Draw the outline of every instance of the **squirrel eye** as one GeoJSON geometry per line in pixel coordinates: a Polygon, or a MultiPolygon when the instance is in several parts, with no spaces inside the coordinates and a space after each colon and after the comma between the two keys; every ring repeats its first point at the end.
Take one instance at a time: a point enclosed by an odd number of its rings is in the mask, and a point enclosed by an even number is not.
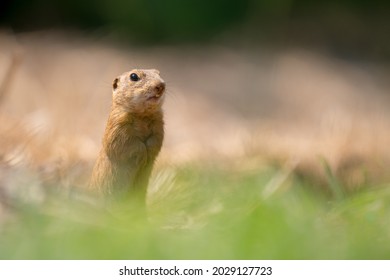
{"type": "Polygon", "coordinates": [[[135,73],[131,73],[130,76],[130,80],[133,81],[138,81],[140,79],[138,75],[135,73]]]}

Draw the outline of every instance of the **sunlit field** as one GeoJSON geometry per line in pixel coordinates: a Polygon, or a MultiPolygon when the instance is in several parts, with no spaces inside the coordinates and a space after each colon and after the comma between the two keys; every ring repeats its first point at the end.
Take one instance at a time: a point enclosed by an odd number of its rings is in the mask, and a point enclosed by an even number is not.
{"type": "Polygon", "coordinates": [[[390,153],[389,68],[382,64],[340,59],[318,49],[237,48],[233,45],[212,44],[198,47],[127,47],[68,34],[38,33],[15,34],[1,33],[0,39],[0,258],[5,259],[386,259],[390,257],[390,225],[388,221],[390,210],[390,153]],[[157,68],[167,83],[167,94],[164,105],[166,138],[150,181],[147,200],[148,212],[147,219],[138,211],[137,206],[122,202],[105,202],[85,190],[101,144],[101,139],[111,104],[111,82],[116,76],[133,68],[157,68]]]}

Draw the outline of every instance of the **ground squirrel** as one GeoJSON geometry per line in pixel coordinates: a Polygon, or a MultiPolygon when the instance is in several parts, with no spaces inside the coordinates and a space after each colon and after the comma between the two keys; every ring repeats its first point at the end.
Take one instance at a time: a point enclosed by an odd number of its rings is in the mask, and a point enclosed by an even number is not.
{"type": "Polygon", "coordinates": [[[161,148],[164,134],[162,106],[165,89],[165,83],[160,76],[158,70],[150,69],[151,70],[136,69],[122,74],[113,81],[113,90],[112,106],[103,138],[103,145],[93,170],[90,187],[104,194],[113,194],[122,197],[137,197],[144,200],[149,179],[155,159],[161,148]]]}

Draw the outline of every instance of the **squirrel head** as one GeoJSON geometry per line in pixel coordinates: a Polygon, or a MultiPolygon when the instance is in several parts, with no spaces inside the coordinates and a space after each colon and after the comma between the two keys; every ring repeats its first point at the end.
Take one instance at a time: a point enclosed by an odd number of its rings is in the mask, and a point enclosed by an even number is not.
{"type": "Polygon", "coordinates": [[[131,113],[143,114],[146,115],[160,110],[164,99],[165,87],[165,82],[160,76],[160,71],[153,69],[133,69],[133,70],[126,72],[114,79],[112,87],[113,95],[113,102],[114,106],[118,106],[131,113]]]}

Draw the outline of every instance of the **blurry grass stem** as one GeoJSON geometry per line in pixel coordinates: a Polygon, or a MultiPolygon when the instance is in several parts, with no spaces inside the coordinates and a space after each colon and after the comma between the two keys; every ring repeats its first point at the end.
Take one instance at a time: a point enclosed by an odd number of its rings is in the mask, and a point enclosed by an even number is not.
{"type": "Polygon", "coordinates": [[[0,105],[3,103],[12,82],[15,77],[18,68],[21,63],[22,59],[22,52],[19,50],[17,50],[13,52],[12,57],[7,70],[0,84],[0,105]]]}

